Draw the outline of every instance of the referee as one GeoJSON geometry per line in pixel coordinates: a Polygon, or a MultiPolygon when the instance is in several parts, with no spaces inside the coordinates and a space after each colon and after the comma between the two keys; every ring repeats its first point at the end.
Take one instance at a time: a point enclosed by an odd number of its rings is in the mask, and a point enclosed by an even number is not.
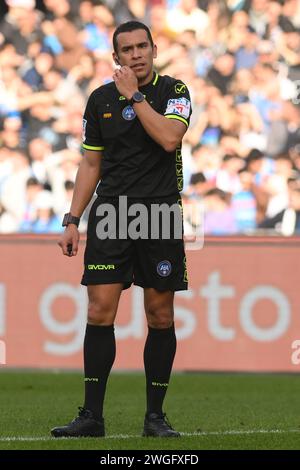
{"type": "Polygon", "coordinates": [[[82,214],[96,190],[98,196],[90,211],[84,262],[85,266],[82,283],[87,286],[89,302],[87,323],[84,342],[84,365],[85,399],[77,417],[67,425],[52,429],[51,434],[55,437],[88,437],[105,436],[103,405],[107,380],[115,358],[115,345],[114,324],[121,292],[133,283],[144,288],[144,303],[148,326],[148,333],[144,350],[147,407],[144,421],[143,436],[174,437],[181,436],[170,425],[163,411],[163,402],[167,391],[176,349],[176,340],[174,324],[174,291],[187,290],[187,280],[183,236],[175,237],[174,232],[168,237],[164,237],[159,227],[159,237],[131,237],[121,232],[119,225],[105,239],[98,230],[104,215],[103,207],[112,207],[116,213],[115,220],[121,220],[124,215],[120,205],[120,199],[126,197],[128,208],[142,204],[150,214],[153,205],[162,204],[181,209],[180,192],[183,185],[181,142],[189,124],[191,109],[189,92],[185,84],[171,77],[158,75],[153,69],[153,61],[156,57],[157,50],[148,27],[141,22],[131,21],[118,26],[113,35],[113,59],[117,66],[112,82],[98,88],[91,93],[85,110],[83,122],[83,142],[84,156],[78,170],[70,213],[65,215],[63,224],[66,228],[59,243],[65,256],[77,255],[79,238],[78,225],[82,214]]]}

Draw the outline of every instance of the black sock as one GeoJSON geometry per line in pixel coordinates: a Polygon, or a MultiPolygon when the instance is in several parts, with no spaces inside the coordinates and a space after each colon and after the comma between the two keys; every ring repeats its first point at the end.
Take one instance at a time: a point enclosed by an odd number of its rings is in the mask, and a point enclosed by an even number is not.
{"type": "Polygon", "coordinates": [[[85,399],[84,408],[92,411],[97,419],[102,418],[103,406],[107,380],[115,358],[116,348],[115,344],[114,327],[113,325],[107,326],[100,326],[87,324],[84,342],[84,358],[85,390],[85,399]]]}
{"type": "Polygon", "coordinates": [[[149,327],[147,339],[145,344],[144,355],[144,362],[146,377],[147,411],[147,414],[152,413],[162,414],[162,407],[168,385],[176,350],[176,340],[174,324],[169,328],[157,329],[149,327]]]}

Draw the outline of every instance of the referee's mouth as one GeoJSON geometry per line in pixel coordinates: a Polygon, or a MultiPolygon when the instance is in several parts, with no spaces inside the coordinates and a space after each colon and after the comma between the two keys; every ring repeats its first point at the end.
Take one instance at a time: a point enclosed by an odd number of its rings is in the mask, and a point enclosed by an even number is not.
{"type": "Polygon", "coordinates": [[[144,68],[146,64],[144,63],[139,63],[132,65],[130,68],[134,70],[138,70],[144,68]]]}

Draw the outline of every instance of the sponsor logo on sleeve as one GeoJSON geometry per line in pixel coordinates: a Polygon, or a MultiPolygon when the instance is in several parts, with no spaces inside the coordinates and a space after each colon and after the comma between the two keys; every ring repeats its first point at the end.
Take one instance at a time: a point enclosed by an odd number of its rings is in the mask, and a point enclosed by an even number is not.
{"type": "Polygon", "coordinates": [[[175,114],[184,118],[188,118],[190,113],[191,104],[189,100],[183,97],[179,98],[173,99],[168,100],[167,107],[166,112],[165,110],[165,115],[170,114],[175,114]]]}

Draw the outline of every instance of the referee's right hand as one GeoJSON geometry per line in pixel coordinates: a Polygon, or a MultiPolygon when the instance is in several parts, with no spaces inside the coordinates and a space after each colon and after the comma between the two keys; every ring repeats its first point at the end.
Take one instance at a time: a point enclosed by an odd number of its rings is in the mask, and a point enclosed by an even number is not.
{"type": "Polygon", "coordinates": [[[75,224],[69,224],[61,236],[59,242],[58,240],[58,245],[61,247],[63,254],[69,257],[76,256],[78,251],[78,246],[80,235],[78,229],[75,224]]]}

